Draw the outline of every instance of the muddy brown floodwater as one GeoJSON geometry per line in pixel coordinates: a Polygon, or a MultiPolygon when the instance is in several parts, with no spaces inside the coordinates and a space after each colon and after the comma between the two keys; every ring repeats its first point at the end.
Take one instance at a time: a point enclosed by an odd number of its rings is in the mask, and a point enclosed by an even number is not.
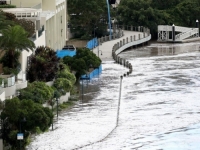
{"type": "Polygon", "coordinates": [[[120,54],[120,57],[125,58],[133,65],[133,72],[130,76],[123,78],[121,103],[119,117],[119,125],[109,136],[100,142],[96,142],[102,139],[115,127],[119,92],[119,76],[128,70],[112,61],[103,62],[103,74],[88,83],[84,82],[83,87],[84,91],[83,100],[81,94],[80,100],[73,108],[60,114],[55,126],[56,129],[36,137],[27,149],[38,150],[67,150],[72,149],[95,150],[186,150],[200,150],[200,57],[200,43],[196,42],[197,43],[169,44],[153,43],[147,47],[143,47],[126,51],[120,54]]]}

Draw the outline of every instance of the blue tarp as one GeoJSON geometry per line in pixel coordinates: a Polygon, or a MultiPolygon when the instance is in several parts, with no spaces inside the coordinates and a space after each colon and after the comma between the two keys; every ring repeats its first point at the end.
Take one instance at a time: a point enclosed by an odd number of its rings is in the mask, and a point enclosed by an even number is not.
{"type": "Polygon", "coordinates": [[[86,48],[89,48],[90,50],[98,46],[98,39],[97,38],[93,38],[93,39],[87,42],[86,48]]]}
{"type": "Polygon", "coordinates": [[[82,75],[80,79],[83,80],[89,80],[101,74],[102,72],[102,65],[100,65],[97,69],[93,70],[89,75],[82,75]]]}
{"type": "Polygon", "coordinates": [[[72,56],[76,55],[76,50],[58,50],[56,53],[57,57],[62,58],[65,56],[67,56],[74,57],[72,56]]]}

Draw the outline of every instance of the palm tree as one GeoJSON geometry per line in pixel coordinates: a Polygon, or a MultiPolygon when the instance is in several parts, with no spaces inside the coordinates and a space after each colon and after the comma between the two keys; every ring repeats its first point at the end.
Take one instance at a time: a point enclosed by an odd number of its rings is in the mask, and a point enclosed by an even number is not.
{"type": "Polygon", "coordinates": [[[2,37],[1,35],[0,38],[0,49],[4,51],[5,53],[6,54],[2,57],[1,62],[2,63],[4,67],[6,67],[10,69],[17,69],[19,66],[18,60],[20,55],[18,54],[24,50],[28,50],[26,51],[32,50],[36,47],[35,46],[34,42],[33,42],[27,38],[28,33],[20,26],[18,25],[14,25],[16,26],[9,26],[5,29],[1,30],[2,37]]]}
{"type": "Polygon", "coordinates": [[[13,21],[9,20],[7,20],[5,15],[3,11],[1,9],[0,12],[0,31],[3,29],[7,28],[8,25],[12,25],[15,23],[13,21]]]}

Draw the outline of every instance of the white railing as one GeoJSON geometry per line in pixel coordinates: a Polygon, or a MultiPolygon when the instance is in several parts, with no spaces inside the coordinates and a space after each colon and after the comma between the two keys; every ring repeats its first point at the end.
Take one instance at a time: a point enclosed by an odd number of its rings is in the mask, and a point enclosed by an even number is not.
{"type": "Polygon", "coordinates": [[[26,74],[24,72],[20,71],[17,76],[17,80],[19,80],[23,82],[27,81],[26,80],[26,74]]]}
{"type": "Polygon", "coordinates": [[[13,76],[11,77],[3,78],[2,81],[1,87],[3,88],[10,87],[14,85],[15,85],[15,76],[13,76]]]}
{"type": "Polygon", "coordinates": [[[178,40],[182,40],[190,37],[196,34],[198,34],[198,28],[193,28],[195,29],[188,30],[187,32],[181,33],[175,36],[175,39],[178,40]]]}
{"type": "Polygon", "coordinates": [[[40,3],[32,7],[34,9],[41,9],[42,8],[42,4],[40,3]]]}
{"type": "Polygon", "coordinates": [[[193,29],[191,28],[178,26],[175,26],[175,31],[178,32],[188,32],[186,31],[193,29]]]}
{"type": "Polygon", "coordinates": [[[172,31],[172,26],[166,25],[158,25],[158,31],[172,31]]]}
{"type": "MultiPolygon", "coordinates": [[[[172,31],[172,26],[166,25],[158,25],[158,31],[172,31]]],[[[194,29],[192,28],[185,27],[179,26],[175,26],[175,31],[178,32],[187,32],[189,30],[194,29]]]]}

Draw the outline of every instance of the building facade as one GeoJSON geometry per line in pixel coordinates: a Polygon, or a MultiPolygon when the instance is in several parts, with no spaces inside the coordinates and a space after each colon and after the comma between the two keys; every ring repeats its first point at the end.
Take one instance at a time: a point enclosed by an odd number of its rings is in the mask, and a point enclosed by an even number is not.
{"type": "MultiPolygon", "coordinates": [[[[35,43],[36,47],[41,46],[48,46],[55,50],[62,49],[65,45],[66,41],[68,40],[67,27],[67,1],[65,0],[32,0],[34,1],[26,0],[13,0],[9,2],[11,3],[9,4],[16,5],[16,8],[7,8],[3,9],[3,11],[8,12],[15,14],[18,19],[27,19],[33,21],[35,24],[35,33],[31,39],[35,43]]],[[[2,89],[0,89],[0,99],[3,100],[8,99],[6,98],[11,98],[17,95],[17,91],[23,88],[27,87],[26,74],[25,76],[28,60],[27,58],[35,52],[29,51],[28,53],[25,49],[21,54],[20,59],[21,67],[21,71],[17,78],[22,80],[15,81],[15,77],[5,77],[8,82],[8,87],[2,85],[2,89]]]]}

